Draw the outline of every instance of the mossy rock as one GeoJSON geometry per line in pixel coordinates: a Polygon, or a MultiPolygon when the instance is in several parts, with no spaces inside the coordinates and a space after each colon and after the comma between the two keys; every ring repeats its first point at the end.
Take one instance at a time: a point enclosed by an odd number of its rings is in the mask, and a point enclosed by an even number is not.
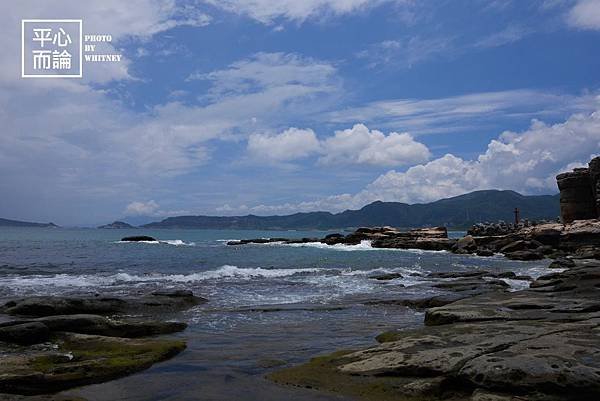
{"type": "Polygon", "coordinates": [[[449,392],[444,388],[442,380],[435,378],[402,377],[394,376],[364,376],[345,373],[338,370],[339,366],[352,362],[353,358],[348,357],[353,351],[342,350],[325,356],[315,357],[305,364],[276,371],[267,375],[268,379],[280,384],[341,394],[365,401],[404,401],[447,400],[464,400],[468,394],[449,392]]]}
{"type": "Polygon", "coordinates": [[[177,340],[132,339],[65,333],[57,333],[51,340],[57,347],[44,350],[17,350],[0,356],[0,393],[29,394],[44,394],[58,391],[77,386],[103,382],[125,376],[148,368],[155,363],[171,358],[185,349],[185,342],[177,340]]]}

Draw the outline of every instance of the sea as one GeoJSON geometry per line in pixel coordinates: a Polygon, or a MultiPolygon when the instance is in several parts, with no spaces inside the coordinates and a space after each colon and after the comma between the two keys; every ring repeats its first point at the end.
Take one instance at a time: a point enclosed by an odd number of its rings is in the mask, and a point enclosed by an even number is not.
{"type": "MultiPolygon", "coordinates": [[[[137,295],[165,288],[192,290],[197,295],[207,298],[209,302],[168,317],[189,324],[187,331],[170,336],[187,340],[187,349],[173,359],[157,364],[145,371],[111,382],[72,389],[60,394],[82,397],[90,401],[139,400],[345,400],[342,396],[277,385],[264,378],[272,370],[305,362],[312,357],[343,349],[356,349],[376,345],[375,336],[385,331],[423,326],[424,312],[401,306],[375,304],[371,301],[413,298],[439,293],[432,285],[440,281],[427,278],[427,273],[484,269],[494,272],[513,271],[518,274],[536,277],[549,272],[549,261],[521,262],[507,260],[501,256],[487,257],[456,255],[446,252],[414,250],[374,249],[367,240],[358,245],[328,245],[317,243],[287,245],[280,243],[228,246],[226,241],[250,238],[284,237],[288,238],[321,237],[334,231],[147,230],[143,229],[119,230],[45,228],[0,228],[0,301],[32,295],[77,295],[86,294],[137,295]],[[121,238],[130,235],[149,235],[160,241],[139,243],[121,242],[121,238]],[[373,275],[399,272],[403,278],[386,281],[374,280],[373,275]]],[[[506,280],[512,291],[528,287],[528,281],[506,280]]],[[[450,236],[461,237],[465,232],[450,232],[450,236]]]]}

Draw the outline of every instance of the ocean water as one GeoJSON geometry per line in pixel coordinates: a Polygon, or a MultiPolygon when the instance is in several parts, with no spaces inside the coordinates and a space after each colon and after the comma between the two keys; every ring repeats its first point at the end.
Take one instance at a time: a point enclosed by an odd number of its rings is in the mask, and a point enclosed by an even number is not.
{"type": "MultiPolygon", "coordinates": [[[[267,237],[321,237],[331,232],[199,230],[116,230],[0,228],[0,301],[27,295],[84,294],[96,293],[122,295],[146,293],[158,288],[190,289],[197,295],[208,298],[210,302],[169,317],[189,323],[188,330],[173,336],[188,339],[188,349],[172,360],[158,364],[146,371],[112,382],[69,390],[65,394],[82,396],[91,400],[339,400],[344,397],[278,386],[263,378],[276,365],[287,366],[305,361],[314,356],[340,349],[351,349],[375,344],[374,337],[382,331],[421,326],[424,313],[398,306],[368,305],[369,301],[420,296],[440,292],[430,286],[436,282],[424,277],[429,272],[483,269],[495,272],[510,271],[535,277],[548,272],[549,261],[523,262],[509,261],[500,256],[488,258],[455,255],[445,252],[373,249],[367,241],[355,246],[314,244],[291,245],[278,244],[226,246],[228,240],[267,237]],[[141,234],[159,238],[159,243],[122,243],[120,237],[141,234]],[[400,273],[405,277],[389,281],[378,281],[369,277],[380,273],[400,273]]],[[[512,290],[526,288],[528,282],[508,280],[512,290]]]]}

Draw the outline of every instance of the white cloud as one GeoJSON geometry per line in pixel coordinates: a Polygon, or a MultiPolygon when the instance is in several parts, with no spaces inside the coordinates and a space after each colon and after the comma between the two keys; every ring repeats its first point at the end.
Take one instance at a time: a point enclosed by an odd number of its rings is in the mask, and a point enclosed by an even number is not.
{"type": "Polygon", "coordinates": [[[350,129],[335,132],[334,136],[323,140],[323,151],[324,155],[319,161],[324,164],[366,164],[380,166],[400,166],[420,163],[429,159],[430,153],[425,145],[416,141],[407,133],[399,133],[393,132],[386,135],[378,130],[369,130],[364,124],[356,124],[350,129]]]}
{"type": "Polygon", "coordinates": [[[306,94],[332,91],[337,89],[335,80],[336,68],[330,64],[294,54],[278,53],[268,53],[260,52],[248,58],[231,64],[228,68],[208,73],[195,72],[189,76],[187,80],[207,80],[213,83],[210,92],[214,98],[258,92],[278,88],[284,88],[291,91],[300,90],[306,94]]]}
{"type": "Polygon", "coordinates": [[[414,164],[423,162],[429,159],[430,153],[425,145],[414,140],[409,134],[393,132],[387,135],[377,130],[369,130],[364,124],[356,124],[352,128],[338,131],[332,136],[319,140],[312,129],[306,129],[290,128],[276,135],[264,134],[253,134],[249,136],[247,150],[256,159],[261,161],[268,160],[279,162],[295,160],[321,154],[319,164],[325,165],[342,164],[358,164],[388,167],[414,164]]]}
{"type": "MultiPolygon", "coordinates": [[[[6,54],[15,55],[20,54],[20,19],[61,19],[74,17],[83,19],[83,31],[89,33],[103,33],[112,35],[113,43],[101,43],[102,51],[108,53],[122,53],[115,49],[121,39],[147,39],[157,33],[182,25],[206,25],[210,18],[198,10],[192,11],[180,5],[174,0],[133,0],[129,1],[113,0],[106,0],[94,2],[85,2],[78,0],[58,0],[50,2],[43,2],[32,0],[22,0],[17,2],[4,2],[0,7],[0,21],[5,30],[0,39],[0,45],[6,54]]],[[[124,60],[118,63],[87,63],[82,83],[104,82],[131,78],[128,71],[130,60],[134,55],[123,54],[124,60]]],[[[15,77],[20,77],[20,57],[0,57],[0,81],[14,82],[15,77]]],[[[75,85],[75,82],[66,83],[62,85],[75,85]]],[[[61,82],[56,82],[52,85],[59,86],[61,82]]]]}
{"type": "Polygon", "coordinates": [[[387,2],[405,2],[397,0],[279,0],[275,1],[271,0],[204,0],[205,2],[229,12],[246,15],[256,20],[265,24],[272,24],[276,19],[280,18],[301,23],[310,18],[316,18],[321,19],[327,16],[331,16],[341,15],[358,12],[366,9],[375,7],[387,2]]]}
{"type": "Polygon", "coordinates": [[[424,38],[417,36],[413,37],[383,41],[372,45],[356,54],[358,58],[366,59],[368,62],[367,67],[372,68],[409,68],[421,62],[438,57],[443,54],[447,54],[456,49],[454,48],[452,37],[442,37],[424,38]]]}
{"type": "Polygon", "coordinates": [[[520,133],[506,131],[488,144],[486,151],[473,160],[468,160],[449,154],[424,164],[411,167],[405,171],[392,170],[380,176],[359,193],[335,195],[314,201],[270,206],[265,204],[245,209],[265,214],[274,212],[283,213],[320,210],[337,211],[348,209],[356,209],[376,200],[412,203],[428,202],[458,195],[475,190],[490,189],[510,189],[527,194],[557,192],[555,177],[558,173],[586,163],[600,152],[600,109],[591,114],[575,114],[562,123],[549,125],[537,120],[533,121],[529,129],[520,133]]]}
{"type": "Polygon", "coordinates": [[[149,216],[154,215],[157,210],[159,210],[159,205],[153,200],[149,200],[151,201],[145,202],[135,201],[128,204],[124,212],[126,216],[149,216]]]}
{"type": "Polygon", "coordinates": [[[51,3],[27,1],[0,5],[0,25],[6,28],[0,42],[6,54],[18,56],[0,58],[0,175],[0,192],[6,194],[0,207],[0,214],[20,214],[47,220],[51,214],[58,223],[72,224],[83,216],[90,222],[107,220],[111,216],[99,215],[123,207],[114,202],[115,195],[138,198],[154,195],[156,188],[163,190],[166,178],[188,173],[211,160],[212,141],[247,135],[286,117],[288,107],[300,115],[309,107],[325,104],[313,101],[339,89],[333,66],[310,59],[282,54],[251,57],[248,66],[231,66],[208,77],[215,96],[198,107],[175,101],[152,107],[140,112],[130,109],[93,83],[130,78],[128,62],[114,68],[96,69],[86,67],[83,80],[20,80],[20,18],[64,18],[75,15],[84,18],[84,31],[111,34],[116,42],[125,39],[142,43],[153,35],[181,24],[203,25],[206,21],[199,15],[183,16],[175,1],[141,0],[126,2],[111,0],[88,3],[72,0],[51,3]],[[251,90],[221,91],[235,79],[245,82],[255,78],[255,71],[261,67],[260,62],[280,79],[270,81],[266,77],[251,90]],[[68,200],[70,205],[87,205],[85,212],[64,207],[68,200]],[[297,79],[285,78],[286,62],[297,79]],[[253,118],[260,123],[250,124],[253,118]]]}
{"type": "Polygon", "coordinates": [[[150,200],[146,202],[140,201],[136,201],[129,203],[124,211],[124,215],[127,217],[144,216],[160,217],[164,217],[182,215],[189,214],[189,211],[185,210],[162,210],[157,202],[150,200]]]}
{"type": "Polygon", "coordinates": [[[488,48],[497,47],[505,45],[514,43],[522,39],[526,36],[534,32],[532,29],[527,27],[515,25],[510,25],[504,29],[500,31],[487,36],[481,39],[475,43],[474,47],[488,48]]]}
{"type": "Polygon", "coordinates": [[[259,134],[251,134],[248,140],[248,151],[257,158],[266,158],[275,161],[282,161],[293,160],[307,157],[320,150],[320,144],[313,130],[309,129],[298,129],[292,127],[277,135],[259,134]]]}
{"type": "Polygon", "coordinates": [[[596,0],[579,0],[569,12],[567,16],[567,20],[570,25],[577,28],[583,29],[600,30],[600,1],[596,0]]]}
{"type": "Polygon", "coordinates": [[[436,99],[391,99],[372,102],[363,106],[336,111],[325,114],[323,119],[329,122],[344,123],[359,121],[366,123],[376,123],[381,127],[400,127],[414,135],[430,133],[463,131],[467,128],[473,129],[490,121],[497,122],[499,118],[511,118],[561,116],[569,112],[589,112],[595,109],[599,102],[595,94],[585,94],[580,96],[564,95],[526,89],[504,91],[475,93],[436,99]]]}

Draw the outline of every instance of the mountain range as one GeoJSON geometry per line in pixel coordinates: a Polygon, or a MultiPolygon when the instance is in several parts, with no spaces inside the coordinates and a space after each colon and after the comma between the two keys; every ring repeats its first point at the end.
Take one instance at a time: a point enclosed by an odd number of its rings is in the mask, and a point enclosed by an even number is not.
{"type": "Polygon", "coordinates": [[[386,225],[403,228],[427,226],[445,226],[455,228],[466,228],[475,223],[487,221],[494,222],[501,220],[509,222],[514,221],[514,209],[519,208],[521,219],[538,220],[556,220],[559,215],[559,195],[525,196],[513,191],[501,190],[483,190],[424,204],[412,204],[376,201],[358,210],[348,210],[335,214],[327,212],[310,212],[279,216],[258,216],[254,215],[238,216],[184,216],[170,217],[161,221],[143,225],[144,228],[176,228],[286,230],[335,229],[365,226],[381,226],[386,225]]]}

